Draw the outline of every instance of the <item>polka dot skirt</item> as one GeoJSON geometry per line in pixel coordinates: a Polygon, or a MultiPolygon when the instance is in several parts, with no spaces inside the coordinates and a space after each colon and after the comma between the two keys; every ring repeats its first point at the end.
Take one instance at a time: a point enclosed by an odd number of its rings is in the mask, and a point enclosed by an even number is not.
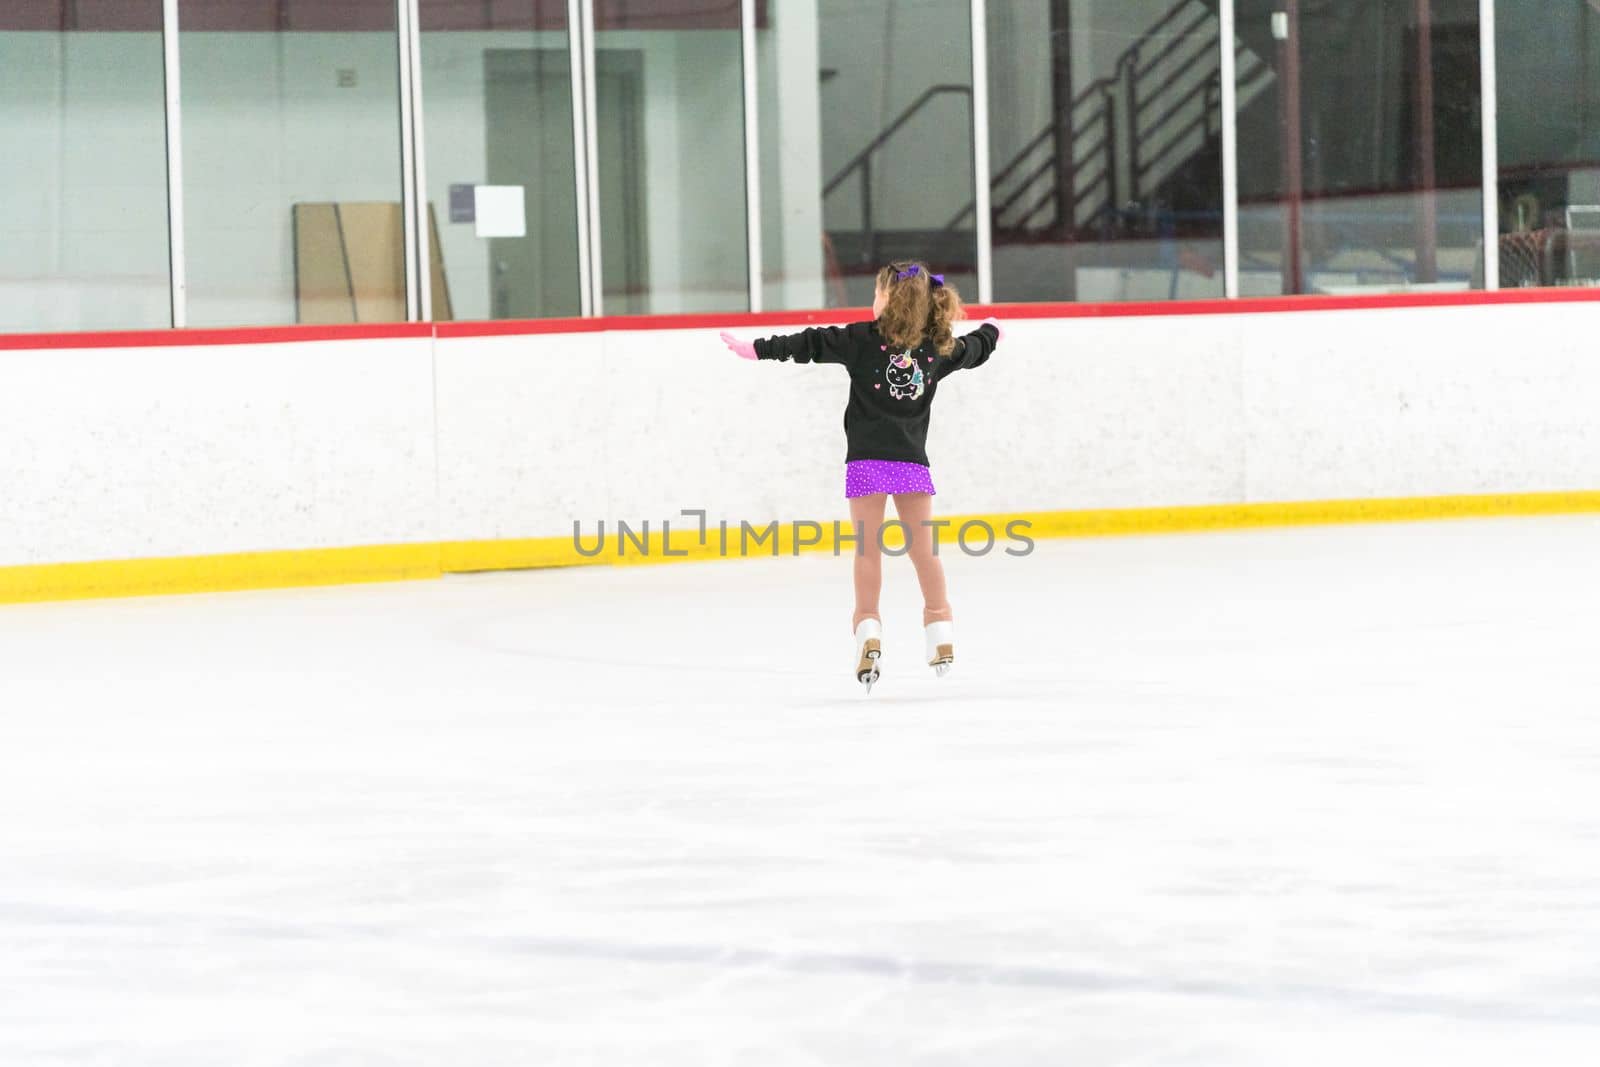
{"type": "Polygon", "coordinates": [[[870,460],[849,461],[846,466],[846,498],[877,494],[922,493],[935,494],[929,468],[920,464],[896,461],[870,460]]]}

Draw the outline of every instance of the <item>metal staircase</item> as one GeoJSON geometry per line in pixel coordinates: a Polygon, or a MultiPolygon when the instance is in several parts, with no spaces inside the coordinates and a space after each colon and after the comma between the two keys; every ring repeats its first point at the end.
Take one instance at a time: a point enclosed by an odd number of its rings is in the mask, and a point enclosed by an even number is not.
{"type": "MultiPolygon", "coordinates": [[[[1109,74],[1085,86],[1070,103],[1068,115],[1059,114],[992,174],[990,194],[993,232],[996,243],[1078,239],[1107,240],[1146,235],[1158,213],[1168,226],[1212,222],[1221,191],[1216,161],[1220,156],[1220,86],[1219,29],[1214,0],[1184,0],[1141,34],[1118,58],[1109,74]]],[[[969,248],[976,203],[970,202],[941,226],[914,234],[878,233],[874,228],[873,160],[924,107],[946,94],[971,94],[965,85],[936,85],[927,90],[825,184],[824,197],[859,178],[861,231],[830,232],[841,262],[878,263],[880,254],[904,243],[929,255],[969,248]]],[[[1244,108],[1274,81],[1273,65],[1247,44],[1237,49],[1238,107],[1244,108]]]]}
{"type": "MultiPolygon", "coordinates": [[[[1132,222],[1173,201],[1165,186],[1199,157],[1216,154],[1220,147],[1220,74],[1218,22],[1210,4],[1195,0],[1173,8],[1118,57],[1112,73],[1086,86],[1071,102],[1072,119],[1063,130],[1047,125],[995,173],[990,183],[993,226],[997,239],[1023,240],[1048,235],[1062,237],[1075,233],[1110,239],[1132,222]],[[1070,151],[1071,166],[1061,166],[1063,150],[1070,151]]],[[[1241,107],[1272,81],[1272,66],[1247,47],[1237,50],[1238,92],[1241,107]]],[[[949,223],[956,227],[973,217],[970,204],[949,223]]]]}

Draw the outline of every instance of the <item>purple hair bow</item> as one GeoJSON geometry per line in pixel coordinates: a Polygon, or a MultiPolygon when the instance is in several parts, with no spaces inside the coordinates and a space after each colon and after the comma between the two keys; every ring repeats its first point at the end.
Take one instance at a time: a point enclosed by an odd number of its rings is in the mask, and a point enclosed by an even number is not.
{"type": "MultiPolygon", "coordinates": [[[[896,274],[896,280],[907,280],[919,274],[921,270],[919,265],[913,264],[906,269],[896,274]]],[[[928,276],[933,286],[943,286],[945,277],[941,274],[934,274],[930,272],[928,276]]]]}

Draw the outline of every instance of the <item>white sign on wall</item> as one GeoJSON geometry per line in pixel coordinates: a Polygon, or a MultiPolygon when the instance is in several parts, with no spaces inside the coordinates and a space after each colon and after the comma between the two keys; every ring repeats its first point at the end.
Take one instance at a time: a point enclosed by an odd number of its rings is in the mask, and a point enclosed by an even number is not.
{"type": "Polygon", "coordinates": [[[481,238],[509,237],[519,238],[526,236],[525,197],[524,187],[519,185],[503,186],[477,185],[475,189],[475,213],[476,235],[481,238]]]}

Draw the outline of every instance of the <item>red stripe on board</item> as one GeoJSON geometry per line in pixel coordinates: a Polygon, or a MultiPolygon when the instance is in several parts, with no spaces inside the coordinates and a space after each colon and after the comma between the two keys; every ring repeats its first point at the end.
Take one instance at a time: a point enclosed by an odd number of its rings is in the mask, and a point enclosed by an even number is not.
{"type": "Polygon", "coordinates": [[[270,344],[339,340],[357,340],[432,337],[431,323],[393,323],[365,325],[330,325],[148,330],[100,332],[21,334],[0,334],[0,350],[174,347],[270,344]]]}
{"type": "MultiPolygon", "coordinates": [[[[456,338],[626,331],[731,328],[842,323],[863,320],[871,314],[866,307],[749,313],[650,315],[504,321],[270,327],[0,335],[0,350],[165,347],[288,343],[314,341],[429,337],[456,338]]],[[[969,319],[979,319],[991,315],[1004,319],[1058,319],[1244,315],[1364,310],[1600,302],[1600,289],[1554,288],[1485,292],[1417,293],[1109,303],[1039,303],[968,305],[969,319]]]]}

